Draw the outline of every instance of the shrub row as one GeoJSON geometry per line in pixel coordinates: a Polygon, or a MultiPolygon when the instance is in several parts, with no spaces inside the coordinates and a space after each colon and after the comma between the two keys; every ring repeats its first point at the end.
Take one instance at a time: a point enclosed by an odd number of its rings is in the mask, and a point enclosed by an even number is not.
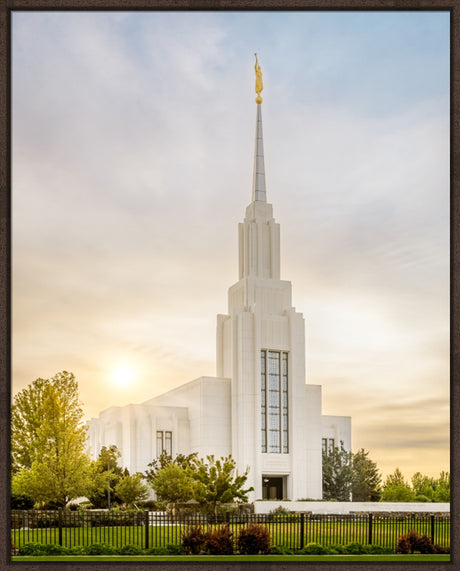
{"type": "MultiPolygon", "coordinates": [[[[179,555],[183,554],[196,555],[202,554],[217,555],[230,555],[234,553],[233,536],[228,524],[204,533],[201,526],[196,526],[183,533],[181,545],[170,544],[165,547],[157,547],[145,550],[135,545],[128,545],[118,548],[102,543],[97,543],[86,546],[67,548],[52,544],[29,543],[22,546],[16,551],[18,555],[26,556],[55,555],[179,555]]],[[[388,554],[394,553],[393,549],[376,545],[365,545],[355,542],[345,545],[336,544],[328,546],[324,546],[317,543],[310,543],[301,549],[294,551],[284,546],[271,546],[270,534],[265,526],[258,524],[251,524],[239,531],[236,541],[238,552],[243,555],[269,554],[286,555],[294,554],[317,555],[337,555],[388,554]]],[[[445,554],[450,552],[449,548],[433,544],[427,535],[421,535],[413,530],[406,534],[400,536],[395,552],[405,554],[419,552],[423,554],[445,554]]]]}
{"type": "MultiPolygon", "coordinates": [[[[47,556],[70,555],[177,555],[207,553],[211,555],[233,554],[233,545],[227,544],[227,550],[221,548],[220,539],[216,542],[208,538],[206,543],[200,543],[200,551],[188,551],[181,545],[170,544],[165,547],[157,547],[145,550],[135,545],[126,545],[120,548],[115,548],[109,544],[97,543],[87,546],[81,546],[70,548],[49,544],[28,543],[19,548],[17,554],[21,556],[47,556]]],[[[284,546],[273,546],[266,551],[267,554],[276,555],[286,555],[303,554],[308,555],[373,554],[392,554],[393,550],[375,545],[364,545],[357,543],[352,543],[344,546],[340,545],[323,546],[316,543],[310,543],[301,550],[294,551],[284,546]]]]}
{"type": "Polygon", "coordinates": [[[17,550],[17,554],[21,556],[70,555],[166,555],[182,555],[186,553],[181,546],[170,544],[165,547],[158,547],[145,550],[135,545],[126,545],[120,548],[116,548],[108,544],[100,543],[96,543],[86,546],[78,546],[70,548],[64,547],[58,545],[50,544],[29,543],[22,546],[17,550]]]}
{"type": "Polygon", "coordinates": [[[143,524],[144,518],[144,512],[136,510],[114,510],[110,512],[104,511],[83,511],[77,512],[63,509],[60,515],[58,511],[50,511],[46,512],[34,511],[23,512],[13,511],[11,514],[11,525],[12,529],[18,529],[23,527],[30,528],[55,528],[59,526],[59,520],[63,527],[100,527],[129,525],[138,526],[143,524]]]}
{"type": "Polygon", "coordinates": [[[270,554],[293,554],[318,555],[349,555],[372,554],[390,554],[395,553],[393,549],[376,545],[364,545],[356,542],[345,545],[334,544],[336,545],[323,546],[317,543],[310,543],[303,547],[301,550],[293,551],[283,546],[275,546],[270,549],[270,554]]]}

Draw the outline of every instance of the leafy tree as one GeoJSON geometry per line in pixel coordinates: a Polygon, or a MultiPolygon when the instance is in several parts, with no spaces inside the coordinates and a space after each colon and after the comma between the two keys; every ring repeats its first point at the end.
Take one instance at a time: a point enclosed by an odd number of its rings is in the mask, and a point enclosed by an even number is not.
{"type": "Polygon", "coordinates": [[[402,484],[403,485],[408,486],[402,473],[399,469],[397,466],[393,474],[391,474],[387,475],[385,482],[385,486],[402,484]]]}
{"type": "Polygon", "coordinates": [[[177,465],[184,469],[191,468],[194,466],[197,458],[197,453],[193,453],[188,455],[179,454],[178,453],[174,459],[164,451],[163,451],[159,457],[152,460],[152,462],[148,464],[149,469],[145,472],[145,476],[148,482],[152,484],[159,470],[171,464],[177,465]]]}
{"type": "Polygon", "coordinates": [[[396,468],[393,474],[387,476],[382,492],[381,501],[393,501],[408,502],[413,501],[415,494],[409,485],[405,480],[399,468],[396,468]]]}
{"type": "Polygon", "coordinates": [[[356,453],[352,454],[352,497],[353,501],[379,501],[381,493],[380,487],[381,485],[381,476],[378,470],[376,463],[371,460],[368,456],[369,452],[367,452],[362,448],[356,453]]]}
{"type": "Polygon", "coordinates": [[[427,476],[423,475],[419,472],[417,472],[411,477],[412,488],[415,496],[414,501],[432,501],[434,497],[434,493],[435,481],[427,476]]]}
{"type": "Polygon", "coordinates": [[[155,492],[158,500],[164,502],[168,503],[185,502],[195,498],[197,494],[197,483],[188,470],[175,463],[170,463],[156,470],[154,478],[149,480],[150,484],[155,492]]]}
{"type": "Polygon", "coordinates": [[[36,448],[39,430],[43,422],[43,414],[44,404],[50,389],[51,381],[46,379],[38,378],[31,384],[20,392],[15,396],[11,411],[11,449],[12,471],[13,475],[18,472],[23,468],[30,468],[37,456],[37,452],[36,448]]]}
{"type": "Polygon", "coordinates": [[[31,497],[26,496],[22,494],[16,494],[12,492],[11,497],[10,505],[11,509],[26,510],[33,509],[35,502],[31,497]]]}
{"type": "Polygon", "coordinates": [[[85,494],[89,484],[90,462],[84,452],[86,441],[86,427],[82,424],[83,413],[79,399],[78,384],[73,374],[64,371],[57,374],[51,379],[38,379],[15,396],[12,408],[12,455],[13,473],[12,490],[14,494],[28,496],[42,502],[53,502],[59,505],[65,505],[69,500],[85,494]]]}
{"type": "Polygon", "coordinates": [[[413,501],[415,497],[413,492],[409,486],[402,484],[391,484],[384,487],[382,492],[381,501],[394,502],[409,502],[413,501]]]}
{"type": "Polygon", "coordinates": [[[450,502],[450,476],[449,472],[442,471],[438,480],[435,481],[434,500],[437,502],[450,502]]]}
{"type": "Polygon", "coordinates": [[[216,506],[218,502],[232,502],[236,500],[247,501],[247,495],[252,488],[244,490],[243,487],[247,479],[248,471],[241,475],[236,472],[236,464],[232,457],[216,459],[212,456],[207,456],[206,460],[198,459],[196,453],[187,456],[179,454],[174,460],[169,456],[164,454],[149,464],[150,469],[146,473],[147,480],[155,491],[158,499],[169,503],[184,502],[194,499],[202,503],[210,503],[216,506]]]}
{"type": "Polygon", "coordinates": [[[117,464],[121,454],[116,446],[112,445],[111,446],[102,448],[96,461],[92,463],[91,486],[86,495],[95,508],[109,508],[121,498],[118,498],[115,491],[116,486],[124,474],[123,469],[117,464]]]}
{"type": "Polygon", "coordinates": [[[248,494],[254,488],[243,489],[248,477],[248,467],[242,475],[237,473],[235,460],[230,455],[216,460],[213,455],[208,455],[205,460],[201,459],[196,462],[196,468],[193,473],[193,477],[201,484],[197,489],[199,495],[196,499],[199,501],[212,504],[216,510],[217,503],[227,503],[237,501],[248,502],[248,494]]]}
{"type": "Polygon", "coordinates": [[[115,492],[122,501],[125,504],[129,507],[133,507],[136,503],[147,499],[149,492],[148,487],[143,482],[143,475],[139,473],[122,477],[115,487],[115,492]]]}
{"type": "Polygon", "coordinates": [[[328,452],[323,451],[323,498],[326,500],[349,501],[351,497],[353,476],[352,459],[352,453],[345,450],[342,440],[339,447],[335,447],[328,452]]]}

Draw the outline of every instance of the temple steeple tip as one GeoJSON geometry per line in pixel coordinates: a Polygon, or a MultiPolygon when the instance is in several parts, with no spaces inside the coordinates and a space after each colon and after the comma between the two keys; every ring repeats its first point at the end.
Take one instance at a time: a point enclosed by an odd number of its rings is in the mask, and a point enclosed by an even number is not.
{"type": "Polygon", "coordinates": [[[255,72],[256,76],[255,89],[257,96],[255,100],[257,104],[261,104],[263,100],[260,94],[262,92],[263,88],[262,74],[261,69],[259,63],[258,65],[257,53],[255,53],[256,62],[255,65],[255,72]]]}
{"type": "Polygon", "coordinates": [[[254,170],[253,177],[253,186],[252,201],[266,202],[266,193],[263,144],[262,118],[261,107],[262,99],[260,94],[263,89],[262,74],[257,58],[257,54],[255,54],[256,59],[255,68],[256,77],[255,90],[257,95],[256,99],[257,107],[256,132],[255,141],[254,170]]]}

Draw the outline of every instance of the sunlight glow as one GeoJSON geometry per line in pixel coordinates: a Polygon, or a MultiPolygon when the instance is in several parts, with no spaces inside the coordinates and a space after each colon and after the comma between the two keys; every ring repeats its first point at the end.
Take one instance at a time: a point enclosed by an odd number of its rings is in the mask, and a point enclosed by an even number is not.
{"type": "Polygon", "coordinates": [[[126,387],[131,385],[133,381],[134,376],[133,372],[131,368],[127,366],[118,366],[114,371],[112,377],[114,381],[118,386],[122,387],[126,387]]]}

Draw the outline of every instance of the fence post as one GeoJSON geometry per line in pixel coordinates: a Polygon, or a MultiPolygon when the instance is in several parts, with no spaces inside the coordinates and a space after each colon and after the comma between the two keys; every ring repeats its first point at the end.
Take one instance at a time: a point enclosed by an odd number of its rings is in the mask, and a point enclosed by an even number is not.
{"type": "Polygon", "coordinates": [[[62,546],[62,508],[58,508],[58,542],[59,546],[62,546]]]}
{"type": "Polygon", "coordinates": [[[369,515],[369,530],[368,541],[369,545],[372,545],[373,525],[373,515],[371,512],[369,515]]]}
{"type": "Polygon", "coordinates": [[[305,513],[302,512],[300,515],[301,519],[300,520],[300,548],[301,550],[304,546],[305,540],[305,513]]]}
{"type": "Polygon", "coordinates": [[[144,513],[144,548],[147,549],[149,548],[149,520],[150,522],[149,510],[145,510],[144,513]]]}
{"type": "Polygon", "coordinates": [[[435,515],[433,514],[431,514],[431,541],[433,545],[435,542],[435,515]]]}

